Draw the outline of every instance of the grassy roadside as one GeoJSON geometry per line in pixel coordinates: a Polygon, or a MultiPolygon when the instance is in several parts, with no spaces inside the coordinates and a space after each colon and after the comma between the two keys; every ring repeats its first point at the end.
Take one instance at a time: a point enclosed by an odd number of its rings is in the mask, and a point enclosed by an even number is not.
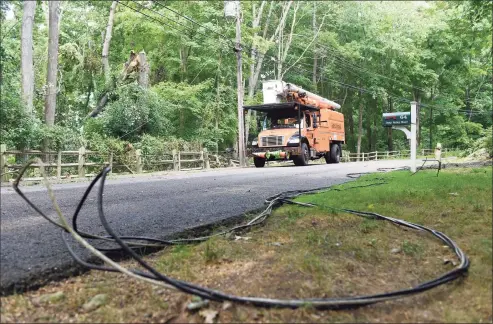
{"type": "MultiPolygon", "coordinates": [[[[422,224],[444,232],[458,243],[471,260],[469,275],[463,279],[412,297],[350,310],[336,311],[318,311],[308,307],[297,310],[259,309],[251,307],[213,303],[199,311],[187,311],[186,306],[193,300],[191,296],[137,282],[123,275],[91,271],[81,276],[48,285],[36,291],[1,298],[0,322],[204,322],[207,310],[211,316],[216,310],[215,322],[366,322],[370,321],[393,322],[492,322],[492,176],[491,167],[472,169],[444,169],[437,178],[435,170],[421,171],[411,178],[408,171],[367,176],[336,188],[347,188],[385,178],[387,185],[328,192],[300,197],[300,201],[317,203],[321,205],[372,211],[422,224]],[[105,294],[100,306],[86,303],[95,296],[105,294]]],[[[332,297],[382,292],[411,286],[451,269],[455,261],[451,252],[430,236],[399,228],[385,222],[363,219],[357,216],[332,212],[326,209],[285,206],[275,211],[263,226],[241,234],[241,238],[218,238],[196,245],[174,247],[146,257],[157,269],[169,275],[235,294],[283,298],[308,297],[332,297]]],[[[126,267],[135,268],[134,262],[122,262],[126,267]]]]}

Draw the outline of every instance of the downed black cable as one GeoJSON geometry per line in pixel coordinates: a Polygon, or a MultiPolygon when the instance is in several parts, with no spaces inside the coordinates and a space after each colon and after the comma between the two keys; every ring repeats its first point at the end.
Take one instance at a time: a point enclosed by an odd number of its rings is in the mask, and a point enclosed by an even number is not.
{"type": "MultiPolygon", "coordinates": [[[[441,240],[454,251],[460,261],[459,266],[435,279],[420,284],[412,288],[372,295],[340,298],[279,299],[236,296],[171,278],[160,273],[142,259],[133,249],[135,245],[125,240],[149,241],[158,242],[166,245],[193,241],[197,239],[203,240],[207,237],[168,241],[149,238],[125,236],[120,237],[115,233],[106,220],[103,209],[103,195],[105,180],[110,168],[105,168],[91,183],[88,189],[82,198],[74,214],[73,224],[75,228],[76,219],[90,191],[98,180],[102,180],[98,192],[98,213],[102,224],[109,236],[102,237],[88,234],[88,238],[110,240],[115,242],[130,256],[150,273],[135,270],[131,272],[140,276],[163,282],[174,287],[180,291],[216,301],[227,301],[263,307],[273,307],[296,308],[307,305],[311,305],[317,308],[345,308],[366,305],[418,293],[432,288],[458,278],[468,270],[469,264],[468,258],[456,244],[444,234],[424,226],[385,216],[375,213],[357,211],[349,209],[319,206],[364,217],[369,217],[389,221],[394,224],[429,233],[441,240]]],[[[226,233],[260,224],[270,215],[272,208],[288,203],[311,207],[317,205],[296,202],[291,199],[303,194],[319,192],[323,190],[334,190],[334,188],[326,187],[312,190],[299,190],[282,193],[266,199],[268,205],[267,209],[245,225],[236,226],[221,233],[226,233]]],[[[25,201],[42,216],[57,226],[62,228],[62,236],[69,252],[78,263],[91,269],[107,271],[121,271],[114,268],[92,264],[81,260],[75,253],[68,243],[64,232],[68,229],[46,217],[18,188],[18,183],[25,170],[24,168],[13,186],[25,201]]]]}
{"type": "Polygon", "coordinates": [[[417,169],[414,173],[411,174],[411,176],[413,176],[421,170],[423,169],[426,162],[434,162],[432,161],[438,162],[437,175],[436,173],[437,178],[441,169],[442,164],[441,160],[436,159],[432,159],[428,160],[427,156],[424,161],[423,159],[423,163],[421,167],[417,169]]]}

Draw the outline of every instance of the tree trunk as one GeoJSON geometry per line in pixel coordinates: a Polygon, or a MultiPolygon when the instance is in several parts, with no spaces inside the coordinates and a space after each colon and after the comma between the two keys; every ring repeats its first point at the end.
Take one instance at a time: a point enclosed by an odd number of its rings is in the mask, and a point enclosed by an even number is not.
{"type": "Polygon", "coordinates": [[[299,8],[300,3],[298,1],[294,9],[293,18],[291,25],[290,33],[289,33],[287,42],[284,45],[283,38],[283,34],[287,16],[291,5],[292,5],[293,1],[288,1],[284,6],[283,15],[278,26],[279,31],[279,35],[278,39],[279,41],[277,67],[277,79],[282,81],[283,72],[282,74],[283,68],[283,64],[289,50],[291,43],[294,30],[294,27],[296,23],[296,18],[297,12],[299,8]]]}
{"type": "Polygon", "coordinates": [[[422,129],[420,121],[420,113],[421,109],[420,102],[421,99],[419,98],[417,102],[416,123],[416,131],[417,129],[416,141],[417,149],[420,145],[421,137],[421,133],[422,129]]]}
{"type": "MultiPolygon", "coordinates": [[[[256,52],[257,54],[257,48],[252,45],[251,54],[250,72],[248,86],[249,84],[248,93],[248,97],[253,99],[254,92],[256,85],[256,80],[254,80],[255,70],[255,65],[257,57],[256,52]]],[[[263,11],[266,1],[264,0],[261,4],[258,13],[256,13],[255,5],[254,3],[252,7],[253,13],[253,17],[255,17],[252,24],[252,27],[255,31],[259,26],[263,11]]],[[[257,32],[255,32],[253,37],[257,37],[257,32]]],[[[267,28],[264,28],[264,35],[265,33],[267,28]]],[[[269,20],[271,11],[269,11],[269,20]]],[[[272,10],[272,5],[271,8],[272,10]]],[[[268,25],[268,20],[267,23],[268,25]]]]}
{"type": "Polygon", "coordinates": [[[104,40],[102,54],[102,61],[106,83],[110,83],[111,72],[109,62],[109,51],[110,43],[112,35],[112,31],[114,20],[114,16],[118,2],[114,0],[111,5],[110,10],[107,27],[106,28],[105,38],[104,40]]]}
{"type": "MultiPolygon", "coordinates": [[[[341,103],[341,113],[343,113],[344,108],[343,108],[346,101],[347,96],[348,94],[348,90],[346,86],[345,90],[345,94],[343,99],[341,103]]],[[[323,82],[322,83],[323,85],[323,82]]]]}
{"type": "MultiPolygon", "coordinates": [[[[266,53],[262,53],[259,56],[256,66],[254,75],[252,81],[252,85],[253,89],[254,89],[258,81],[259,76],[266,53]]],[[[283,24],[287,16],[287,10],[283,10],[280,22],[277,27],[275,31],[271,36],[269,39],[269,42],[273,42],[274,38],[279,34],[281,24],[283,24]]],[[[271,0],[269,9],[264,28],[263,35],[264,40],[267,36],[268,29],[271,15],[273,10],[273,6],[274,2],[272,1],[271,0]]]]}
{"type": "Polygon", "coordinates": [[[373,120],[372,139],[371,137],[372,148],[376,151],[378,151],[377,142],[378,133],[378,129],[379,129],[377,125],[379,119],[380,113],[378,104],[379,104],[378,100],[378,96],[375,100],[375,109],[372,120],[373,120]]]}
{"type": "Polygon", "coordinates": [[[90,98],[92,91],[94,91],[93,86],[93,76],[91,71],[90,73],[90,80],[88,85],[87,92],[86,100],[84,106],[84,113],[88,113],[87,112],[89,106],[90,98]]]}
{"type": "Polygon", "coordinates": [[[149,64],[147,61],[146,55],[144,51],[139,52],[139,58],[140,62],[139,67],[139,74],[138,81],[139,85],[146,89],[149,87],[149,64]]]}
{"type": "Polygon", "coordinates": [[[377,125],[378,121],[377,118],[373,118],[373,130],[372,137],[371,142],[372,140],[372,146],[375,151],[378,151],[377,142],[378,131],[378,127],[377,125]]]}
{"type": "Polygon", "coordinates": [[[357,149],[357,150],[358,155],[361,151],[361,143],[362,131],[363,113],[363,105],[362,94],[360,91],[359,106],[358,125],[358,130],[357,149]]]}
{"type": "Polygon", "coordinates": [[[33,33],[32,33],[34,21],[34,17],[36,5],[36,1],[23,1],[23,13],[21,35],[21,64],[22,92],[25,109],[28,114],[32,114],[33,108],[34,86],[33,48],[33,33]]]}
{"type": "Polygon", "coordinates": [[[368,153],[372,151],[372,144],[371,139],[372,135],[371,122],[371,112],[370,110],[368,114],[366,117],[367,136],[368,153]]]}
{"type": "Polygon", "coordinates": [[[55,119],[56,103],[57,87],[56,89],[57,79],[58,59],[59,23],[59,9],[60,1],[49,1],[49,23],[48,54],[47,77],[47,81],[45,103],[45,122],[48,127],[53,126],[55,119]]]}
{"type": "Polygon", "coordinates": [[[429,149],[432,149],[432,136],[433,120],[433,107],[430,107],[430,118],[429,135],[429,149]]]}
{"type": "MultiPolygon", "coordinates": [[[[393,151],[393,145],[392,132],[392,128],[390,127],[387,128],[387,132],[388,138],[387,136],[388,147],[388,151],[393,151]]],[[[393,102],[391,97],[388,97],[388,112],[393,112],[393,102]]]]}
{"type": "Polygon", "coordinates": [[[179,110],[179,133],[181,138],[185,137],[184,136],[184,127],[185,119],[184,114],[183,107],[180,107],[179,110]]]}
{"type": "MultiPolygon", "coordinates": [[[[256,82],[256,80],[254,84],[255,65],[257,49],[254,45],[251,50],[251,55],[250,72],[248,84],[248,98],[251,99],[253,98],[256,82]]],[[[261,3],[258,14],[256,14],[256,7],[253,3],[252,9],[253,13],[252,17],[255,17],[253,21],[252,26],[255,31],[259,26],[263,11],[266,2],[265,0],[261,3]]],[[[251,118],[252,114],[252,110],[248,110],[248,113],[246,117],[245,136],[245,142],[248,142],[250,123],[251,118]]],[[[253,37],[257,37],[257,32],[255,32],[253,37]]]]}
{"type": "Polygon", "coordinates": [[[349,129],[350,137],[349,146],[350,151],[354,152],[354,128],[353,109],[353,102],[352,102],[348,105],[349,111],[347,114],[348,115],[349,129]]]}
{"type": "MultiPolygon", "coordinates": [[[[299,57],[294,61],[292,65],[282,71],[282,69],[278,69],[283,72],[279,75],[281,75],[279,79],[282,80],[285,74],[292,68],[302,59],[303,59],[305,53],[311,46],[315,41],[320,31],[324,24],[325,19],[328,15],[324,15],[320,24],[317,30],[312,39],[307,45],[299,57]]],[[[288,52],[291,42],[293,29],[293,24],[292,26],[290,36],[288,42],[286,46],[286,50],[284,51],[284,55],[281,63],[285,61],[287,56],[288,52]]],[[[294,20],[296,16],[296,11],[298,7],[295,8],[295,13],[293,19],[294,20]]]]}
{"type": "MultiPolygon", "coordinates": [[[[312,82],[314,86],[315,90],[317,87],[317,56],[314,49],[313,64],[313,69],[312,82]]],[[[313,5],[313,11],[312,24],[313,34],[316,35],[317,33],[316,14],[316,4],[317,4],[314,0],[313,5]]]]}

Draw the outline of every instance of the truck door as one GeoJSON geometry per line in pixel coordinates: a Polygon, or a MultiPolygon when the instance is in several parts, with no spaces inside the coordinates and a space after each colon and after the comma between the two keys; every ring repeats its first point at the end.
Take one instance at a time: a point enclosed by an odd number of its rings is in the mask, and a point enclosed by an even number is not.
{"type": "Polygon", "coordinates": [[[311,113],[307,112],[305,114],[305,121],[306,133],[306,137],[311,147],[313,147],[314,143],[313,139],[314,137],[314,129],[312,123],[312,118],[311,113]]]}

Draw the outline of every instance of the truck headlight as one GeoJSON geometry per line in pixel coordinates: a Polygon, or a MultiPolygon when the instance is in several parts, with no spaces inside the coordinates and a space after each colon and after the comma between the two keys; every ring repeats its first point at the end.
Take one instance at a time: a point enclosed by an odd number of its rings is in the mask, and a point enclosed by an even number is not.
{"type": "Polygon", "coordinates": [[[288,141],[288,144],[299,144],[299,137],[298,135],[294,135],[290,137],[288,141]]]}

